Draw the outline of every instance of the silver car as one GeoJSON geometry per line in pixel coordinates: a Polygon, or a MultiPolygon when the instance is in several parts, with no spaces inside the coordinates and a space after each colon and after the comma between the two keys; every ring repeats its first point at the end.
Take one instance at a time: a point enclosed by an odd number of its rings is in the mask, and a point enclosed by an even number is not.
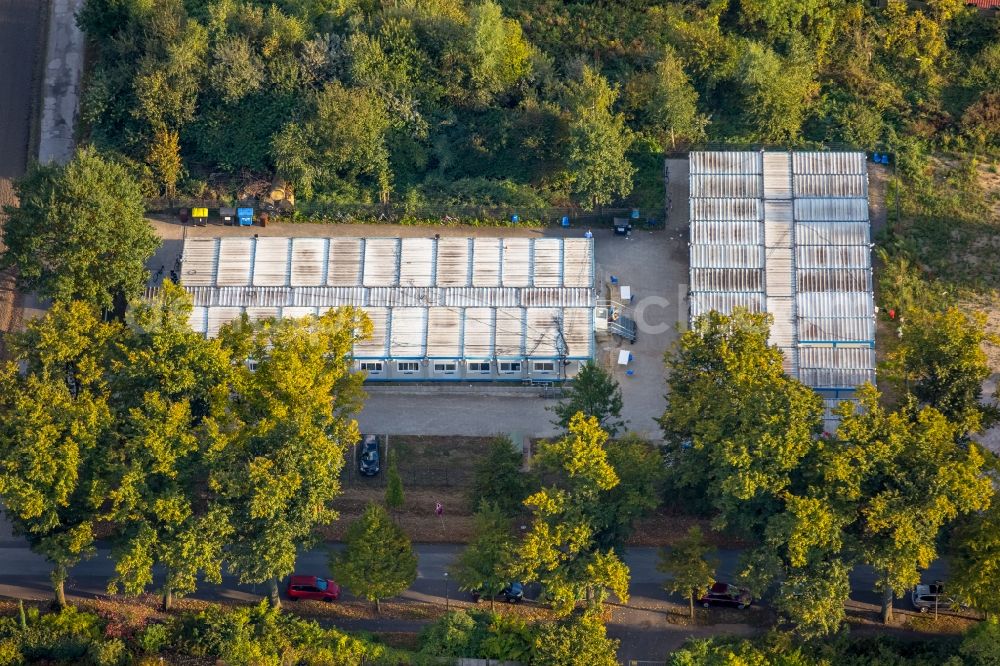
{"type": "Polygon", "coordinates": [[[959,608],[964,610],[969,607],[958,602],[952,597],[946,594],[944,585],[942,581],[935,581],[934,583],[917,585],[911,593],[911,601],[915,609],[922,613],[926,613],[934,609],[945,610],[959,608]]]}

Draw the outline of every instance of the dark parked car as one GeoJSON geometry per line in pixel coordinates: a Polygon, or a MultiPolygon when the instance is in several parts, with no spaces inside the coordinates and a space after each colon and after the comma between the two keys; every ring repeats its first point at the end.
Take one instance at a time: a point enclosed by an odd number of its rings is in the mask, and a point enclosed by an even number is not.
{"type": "MultiPolygon", "coordinates": [[[[523,585],[519,582],[511,582],[501,590],[497,596],[502,596],[507,603],[518,603],[522,601],[524,596],[523,585]]],[[[473,590],[471,594],[473,602],[478,603],[483,596],[480,590],[473,590]]]]}
{"type": "Polygon", "coordinates": [[[751,605],[753,601],[748,590],[723,582],[715,582],[698,601],[706,608],[712,605],[720,605],[736,607],[742,609],[751,605]]]}
{"type": "Polygon", "coordinates": [[[374,435],[363,435],[361,440],[358,464],[360,474],[367,476],[376,476],[380,471],[380,440],[378,436],[374,435]]]}
{"type": "Polygon", "coordinates": [[[297,575],[292,575],[289,580],[286,592],[289,599],[296,601],[302,599],[317,600],[329,602],[337,600],[340,595],[340,586],[332,580],[315,576],[297,575]]]}

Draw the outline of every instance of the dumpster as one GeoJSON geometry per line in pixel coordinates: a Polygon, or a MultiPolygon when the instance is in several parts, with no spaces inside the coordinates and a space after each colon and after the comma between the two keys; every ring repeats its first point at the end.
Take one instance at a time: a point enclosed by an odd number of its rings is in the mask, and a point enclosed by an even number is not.
{"type": "Polygon", "coordinates": [[[191,215],[192,223],[198,226],[207,226],[208,214],[208,207],[196,207],[191,209],[191,215]]]}
{"type": "Polygon", "coordinates": [[[229,207],[220,207],[219,214],[222,219],[224,224],[228,226],[233,226],[236,215],[236,209],[229,207]]]}
{"type": "Polygon", "coordinates": [[[253,223],[253,208],[237,208],[237,217],[239,222],[239,226],[251,226],[253,223]]]}

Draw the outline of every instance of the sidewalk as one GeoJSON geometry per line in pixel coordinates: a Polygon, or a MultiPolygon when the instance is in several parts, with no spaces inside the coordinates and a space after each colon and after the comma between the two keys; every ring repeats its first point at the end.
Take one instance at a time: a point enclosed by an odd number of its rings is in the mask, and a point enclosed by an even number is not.
{"type": "Polygon", "coordinates": [[[83,68],[85,39],[82,31],[77,27],[75,16],[83,4],[83,0],[51,0],[51,6],[43,96],[41,127],[39,141],[39,162],[43,164],[52,162],[63,164],[69,161],[73,154],[75,144],[74,140],[83,68]]]}

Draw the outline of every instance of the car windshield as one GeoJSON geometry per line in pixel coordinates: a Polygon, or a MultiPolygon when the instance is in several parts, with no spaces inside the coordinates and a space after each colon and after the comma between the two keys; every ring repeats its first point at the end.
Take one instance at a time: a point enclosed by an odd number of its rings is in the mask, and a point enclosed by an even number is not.
{"type": "Polygon", "coordinates": [[[315,583],[315,587],[320,591],[326,591],[328,587],[328,584],[326,580],[317,578],[315,583]]]}
{"type": "Polygon", "coordinates": [[[362,455],[362,460],[366,462],[372,462],[376,459],[376,455],[373,451],[369,451],[362,455]]]}

